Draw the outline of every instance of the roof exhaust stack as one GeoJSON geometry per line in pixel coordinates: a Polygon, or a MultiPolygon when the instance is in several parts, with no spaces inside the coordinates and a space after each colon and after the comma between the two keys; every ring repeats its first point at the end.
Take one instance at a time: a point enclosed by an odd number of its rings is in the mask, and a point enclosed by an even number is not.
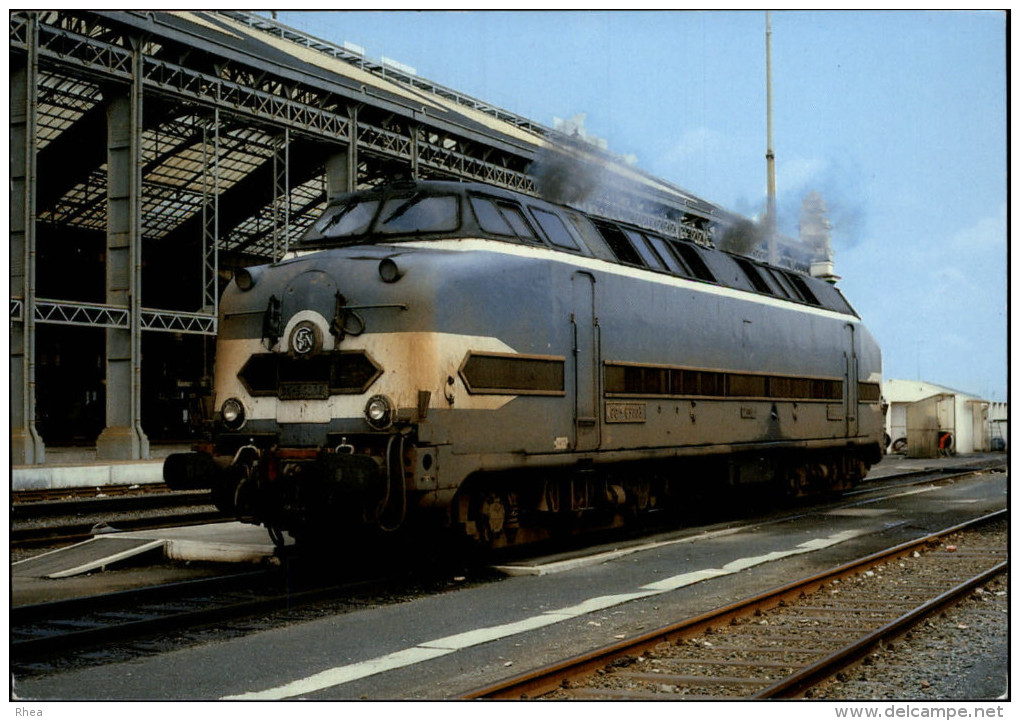
{"type": "Polygon", "coordinates": [[[834,285],[840,278],[834,271],[833,252],[831,246],[831,231],[832,225],[828,217],[827,205],[819,192],[813,191],[807,194],[802,202],[799,225],[800,240],[809,248],[811,255],[810,275],[819,278],[834,285]]]}

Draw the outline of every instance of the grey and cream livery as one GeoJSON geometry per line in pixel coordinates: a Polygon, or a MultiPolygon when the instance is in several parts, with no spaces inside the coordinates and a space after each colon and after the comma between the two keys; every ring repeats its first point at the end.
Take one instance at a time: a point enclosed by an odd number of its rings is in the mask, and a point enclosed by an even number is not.
{"type": "Polygon", "coordinates": [[[431,181],[390,185],[341,197],[310,228],[290,258],[239,272],[222,297],[215,375],[216,426],[212,441],[166,460],[164,475],[173,488],[211,488],[222,510],[267,527],[278,541],[285,530],[299,540],[326,543],[368,531],[444,527],[494,547],[541,538],[553,529],[611,525],[656,508],[694,503],[706,486],[738,489],[760,483],[786,494],[845,489],[860,479],[882,454],[881,363],[878,346],[837,288],[818,279],[486,185],[431,181]]]}

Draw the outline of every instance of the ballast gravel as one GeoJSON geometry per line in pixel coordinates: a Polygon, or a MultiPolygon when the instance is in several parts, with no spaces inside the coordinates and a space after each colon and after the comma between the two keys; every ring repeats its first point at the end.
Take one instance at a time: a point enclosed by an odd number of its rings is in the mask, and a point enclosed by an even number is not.
{"type": "MultiPolygon", "coordinates": [[[[1008,542],[1005,522],[960,533],[907,558],[888,562],[841,581],[835,581],[798,601],[732,623],[674,644],[663,644],[639,657],[628,656],[615,660],[584,682],[545,697],[556,698],[609,694],[605,696],[671,700],[712,697],[747,697],[864,634],[864,629],[884,626],[893,617],[934,596],[961,579],[1006,557],[1008,542]],[[880,608],[889,601],[892,608],[880,608]]],[[[995,699],[1007,693],[1008,635],[1008,575],[1002,574],[985,582],[951,607],[929,617],[831,679],[807,691],[806,698],[820,700],[964,700],[995,699]]]]}
{"type": "Polygon", "coordinates": [[[1008,653],[1008,576],[1000,576],[973,592],[963,601],[945,612],[928,619],[882,649],[866,657],[861,664],[814,690],[812,698],[832,700],[962,700],[995,699],[1007,693],[1008,653]]]}

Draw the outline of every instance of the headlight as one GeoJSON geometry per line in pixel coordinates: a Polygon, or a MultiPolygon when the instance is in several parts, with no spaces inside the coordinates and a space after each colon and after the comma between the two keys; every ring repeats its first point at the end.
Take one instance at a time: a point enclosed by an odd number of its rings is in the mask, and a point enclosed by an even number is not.
{"type": "Polygon", "coordinates": [[[376,395],[369,399],[368,403],[366,404],[364,414],[369,425],[378,430],[384,430],[392,425],[394,416],[392,403],[386,396],[376,395]]]}
{"type": "Polygon", "coordinates": [[[403,271],[392,258],[384,258],[380,263],[378,267],[379,274],[382,280],[387,283],[393,283],[400,279],[403,275],[403,271]]]}
{"type": "Polygon", "coordinates": [[[258,281],[264,269],[261,265],[255,267],[238,269],[235,273],[234,279],[238,287],[243,291],[251,290],[258,281]]]}
{"type": "Polygon", "coordinates": [[[236,430],[244,426],[245,418],[244,408],[240,401],[234,398],[230,398],[225,401],[221,407],[221,417],[224,424],[228,429],[236,430]]]}

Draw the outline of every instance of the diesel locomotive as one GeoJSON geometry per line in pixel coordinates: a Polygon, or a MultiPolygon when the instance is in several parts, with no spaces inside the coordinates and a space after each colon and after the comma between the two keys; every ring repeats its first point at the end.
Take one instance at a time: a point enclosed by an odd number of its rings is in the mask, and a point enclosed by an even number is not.
{"type": "Polygon", "coordinates": [[[442,527],[490,548],[531,541],[566,528],[605,527],[663,508],[693,503],[707,489],[737,495],[752,487],[790,495],[846,489],[861,479],[882,454],[881,357],[876,343],[837,286],[805,274],[526,196],[480,184],[422,181],[391,184],[335,199],[283,261],[238,271],[222,296],[215,364],[215,428],[210,440],[165,460],[164,477],[172,488],[208,488],[223,511],[266,528],[279,543],[286,531],[300,543],[328,544],[367,533],[442,527]]]}

